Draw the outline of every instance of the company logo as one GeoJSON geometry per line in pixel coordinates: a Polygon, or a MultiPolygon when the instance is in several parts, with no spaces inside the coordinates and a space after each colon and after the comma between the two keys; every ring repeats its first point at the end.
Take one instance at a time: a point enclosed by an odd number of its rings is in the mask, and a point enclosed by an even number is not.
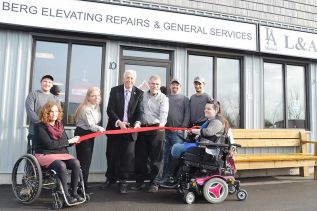
{"type": "Polygon", "coordinates": [[[273,31],[273,29],[271,28],[266,28],[266,36],[265,41],[266,39],[265,48],[266,50],[275,51],[277,50],[277,45],[273,31]]]}

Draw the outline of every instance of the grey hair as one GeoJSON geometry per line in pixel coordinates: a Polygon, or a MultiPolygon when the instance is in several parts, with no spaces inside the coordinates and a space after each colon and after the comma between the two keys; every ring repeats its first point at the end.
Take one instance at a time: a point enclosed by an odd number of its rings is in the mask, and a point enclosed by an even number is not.
{"type": "Polygon", "coordinates": [[[127,77],[125,76],[128,75],[132,75],[132,76],[135,80],[137,76],[136,71],[129,69],[127,71],[126,69],[123,75],[123,78],[127,77]]]}
{"type": "Polygon", "coordinates": [[[156,80],[160,80],[161,82],[161,79],[159,75],[152,75],[151,77],[150,75],[149,81],[153,80],[152,79],[156,80]]]}

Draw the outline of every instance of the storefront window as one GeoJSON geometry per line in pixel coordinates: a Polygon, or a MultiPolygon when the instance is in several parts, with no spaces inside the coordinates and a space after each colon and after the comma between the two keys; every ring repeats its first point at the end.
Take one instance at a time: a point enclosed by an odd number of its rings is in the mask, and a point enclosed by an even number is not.
{"type": "Polygon", "coordinates": [[[305,74],[304,67],[302,66],[287,65],[286,67],[287,71],[287,109],[288,127],[291,128],[305,128],[306,105],[305,100],[306,102],[305,95],[306,97],[305,86],[305,74]]]}
{"type": "MultiPolygon", "coordinates": [[[[124,71],[130,69],[134,70],[137,74],[137,78],[135,84],[139,88],[144,91],[149,89],[148,81],[151,75],[156,75],[160,76],[161,80],[161,86],[166,86],[169,80],[171,80],[170,77],[172,69],[172,53],[169,51],[153,49],[136,48],[128,47],[122,47],[121,52],[120,70],[122,75],[124,71]]],[[[123,83],[122,82],[120,77],[119,83],[123,83]]]]}
{"type": "Polygon", "coordinates": [[[59,98],[60,102],[65,103],[65,86],[66,82],[67,60],[68,44],[66,43],[47,42],[41,41],[37,41],[36,43],[35,56],[33,68],[32,90],[40,89],[40,80],[42,76],[48,74],[54,76],[54,85],[58,86],[60,90],[59,98]]]}
{"type": "Polygon", "coordinates": [[[305,72],[305,68],[301,66],[282,64],[268,63],[264,63],[264,92],[265,110],[264,112],[265,128],[306,128],[306,103],[305,72]]]}
{"type": "Polygon", "coordinates": [[[225,115],[230,124],[231,127],[240,128],[240,61],[236,59],[218,58],[217,61],[217,98],[223,105],[225,115]]]}
{"type": "Polygon", "coordinates": [[[67,118],[67,123],[71,124],[75,123],[74,115],[76,110],[79,105],[84,99],[87,91],[90,87],[95,86],[100,87],[101,81],[102,47],[98,46],[79,45],[75,44],[72,46],[71,63],[70,68],[69,91],[68,113],[67,118]]]}
{"type": "Polygon", "coordinates": [[[223,58],[212,56],[188,55],[188,95],[189,97],[195,93],[193,82],[194,78],[198,76],[204,77],[206,81],[205,90],[210,96],[220,101],[221,104],[223,105],[225,116],[233,128],[237,128],[241,127],[240,112],[241,109],[240,104],[240,59],[223,58]]]}
{"type": "Polygon", "coordinates": [[[213,98],[213,57],[205,56],[193,55],[189,55],[188,64],[188,95],[189,97],[195,93],[194,83],[194,79],[196,76],[200,76],[205,78],[206,82],[205,87],[205,92],[212,96],[213,98]]]}
{"type": "Polygon", "coordinates": [[[100,87],[101,83],[102,61],[102,54],[103,46],[85,45],[81,45],[70,42],[52,42],[35,40],[35,54],[33,65],[32,85],[31,90],[40,89],[40,78],[44,75],[49,74],[54,77],[54,85],[58,86],[60,91],[58,97],[63,107],[64,113],[64,120],[67,125],[71,125],[75,124],[74,115],[75,111],[78,106],[84,99],[87,89],[92,86],[100,87]]]}
{"type": "Polygon", "coordinates": [[[283,85],[283,78],[282,65],[280,64],[264,63],[264,94],[265,92],[264,99],[264,120],[265,128],[284,128],[284,114],[283,110],[284,106],[283,85]]]}

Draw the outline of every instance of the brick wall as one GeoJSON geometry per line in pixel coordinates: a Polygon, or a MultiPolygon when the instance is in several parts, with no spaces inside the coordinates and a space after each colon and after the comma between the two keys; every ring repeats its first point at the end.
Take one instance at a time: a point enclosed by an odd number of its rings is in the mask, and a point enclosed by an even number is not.
{"type": "Polygon", "coordinates": [[[313,28],[317,29],[317,0],[142,0],[141,2],[145,2],[157,4],[164,4],[170,6],[182,7],[227,14],[238,16],[248,17],[263,20],[276,22],[313,28]]]}

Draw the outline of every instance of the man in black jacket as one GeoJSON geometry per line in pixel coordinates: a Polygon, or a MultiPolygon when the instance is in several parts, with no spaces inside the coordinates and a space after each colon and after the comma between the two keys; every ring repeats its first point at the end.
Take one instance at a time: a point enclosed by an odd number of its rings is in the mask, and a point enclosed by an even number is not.
{"type": "MultiPolygon", "coordinates": [[[[143,99],[143,91],[134,86],[136,78],[136,72],[132,70],[125,70],[123,77],[123,85],[116,86],[111,89],[110,96],[107,109],[107,113],[109,118],[106,130],[124,129],[131,127],[138,128],[141,124],[141,115],[143,111],[142,103],[143,99]]],[[[129,167],[134,154],[134,141],[131,134],[120,134],[116,135],[108,135],[106,158],[107,157],[108,168],[106,173],[107,181],[105,184],[105,188],[119,180],[120,193],[127,193],[127,185],[126,180],[128,179],[129,167]]]]}

